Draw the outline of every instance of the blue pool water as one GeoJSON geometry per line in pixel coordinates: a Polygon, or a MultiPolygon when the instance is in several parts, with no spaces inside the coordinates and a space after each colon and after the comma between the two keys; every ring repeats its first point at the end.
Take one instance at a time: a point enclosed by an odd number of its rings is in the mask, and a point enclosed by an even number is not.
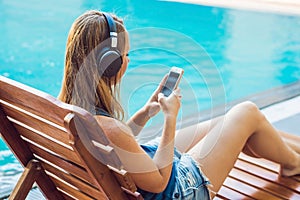
{"type": "MultiPolygon", "coordinates": [[[[184,77],[180,85],[183,94],[182,107],[180,115],[182,119],[202,110],[211,109],[215,106],[253,94],[300,80],[300,17],[285,15],[237,10],[152,0],[137,0],[133,1],[115,0],[90,0],[40,1],[36,0],[20,1],[0,0],[0,74],[34,87],[51,94],[56,97],[59,91],[63,72],[65,43],[70,26],[76,17],[88,9],[96,9],[115,12],[119,16],[124,18],[131,39],[130,66],[124,77],[122,99],[129,116],[145,102],[163,75],[173,65],[183,67],[185,71],[184,77]]],[[[18,166],[12,167],[16,161],[4,143],[0,139],[0,175],[20,168],[18,166]]]]}

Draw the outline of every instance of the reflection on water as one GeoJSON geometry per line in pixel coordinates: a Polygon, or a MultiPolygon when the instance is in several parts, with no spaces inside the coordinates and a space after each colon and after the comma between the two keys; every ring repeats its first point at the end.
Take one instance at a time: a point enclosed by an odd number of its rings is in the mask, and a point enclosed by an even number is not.
{"type": "Polygon", "coordinates": [[[273,87],[293,82],[299,79],[300,65],[299,43],[300,21],[299,17],[285,16],[259,13],[245,12],[234,10],[229,10],[225,16],[228,18],[227,23],[227,30],[231,34],[227,39],[226,47],[223,52],[228,62],[225,67],[230,76],[223,76],[228,78],[225,87],[228,86],[226,94],[240,94],[229,98],[232,99],[241,97],[261,91],[269,89],[273,87]],[[243,90],[238,85],[243,84],[243,90]]]}

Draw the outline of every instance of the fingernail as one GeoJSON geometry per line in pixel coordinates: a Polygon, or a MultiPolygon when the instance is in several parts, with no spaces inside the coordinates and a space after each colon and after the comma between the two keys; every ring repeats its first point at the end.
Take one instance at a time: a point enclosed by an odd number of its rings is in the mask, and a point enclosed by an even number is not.
{"type": "Polygon", "coordinates": [[[158,96],[158,98],[160,98],[164,97],[164,94],[163,93],[159,93],[158,96]]]}

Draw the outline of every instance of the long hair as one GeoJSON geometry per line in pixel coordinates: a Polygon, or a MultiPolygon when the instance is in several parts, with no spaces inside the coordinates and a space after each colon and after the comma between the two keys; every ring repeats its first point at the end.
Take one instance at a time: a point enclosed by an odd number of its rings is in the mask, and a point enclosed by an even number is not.
{"type": "MultiPolygon", "coordinates": [[[[107,23],[101,12],[92,10],[86,12],[77,18],[72,25],[68,37],[66,47],[64,77],[61,90],[58,98],[62,101],[71,104],[79,106],[94,114],[97,107],[105,110],[112,116],[121,120],[124,118],[124,112],[119,101],[120,94],[119,83],[121,78],[120,71],[116,76],[109,78],[101,75],[99,72],[96,60],[100,50],[106,44],[109,37],[109,32],[107,23]]],[[[123,21],[115,16],[113,16],[115,21],[118,34],[118,49],[123,56],[125,53],[125,45],[128,45],[127,33],[123,25],[123,21]]]]}

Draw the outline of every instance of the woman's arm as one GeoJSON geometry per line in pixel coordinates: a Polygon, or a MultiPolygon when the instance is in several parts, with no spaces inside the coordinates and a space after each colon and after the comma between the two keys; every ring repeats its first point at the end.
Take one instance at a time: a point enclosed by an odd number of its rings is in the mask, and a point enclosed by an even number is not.
{"type": "Polygon", "coordinates": [[[180,105],[180,100],[174,95],[170,95],[168,98],[164,97],[159,98],[159,102],[165,115],[165,121],[161,141],[153,159],[151,159],[136,141],[129,127],[122,123],[114,119],[101,116],[97,116],[96,119],[112,143],[112,145],[119,156],[126,171],[130,173],[137,187],[150,192],[157,193],[162,192],[166,187],[169,181],[172,168],[174,152],[174,140],[176,124],[176,119],[180,105]]]}
{"type": "Polygon", "coordinates": [[[167,185],[169,180],[172,168],[173,155],[174,147],[173,140],[175,132],[174,124],[177,123],[171,119],[165,121],[164,136],[169,135],[162,140],[160,146],[160,150],[158,149],[153,159],[148,156],[148,155],[140,146],[136,141],[134,136],[132,133],[130,128],[115,119],[101,116],[97,116],[96,118],[98,122],[111,142],[111,146],[113,147],[115,151],[118,155],[123,165],[125,170],[130,173],[136,185],[140,188],[149,192],[158,193],[163,191],[167,185]],[[164,148],[162,146],[168,144],[164,148]]]}
{"type": "Polygon", "coordinates": [[[165,81],[167,76],[165,75],[164,77],[157,88],[153,93],[150,98],[144,106],[139,110],[127,121],[127,125],[131,128],[132,132],[135,136],[137,136],[151,117],[155,116],[160,110],[160,106],[158,102],[158,95],[160,92],[165,81]]]}
{"type": "Polygon", "coordinates": [[[148,106],[145,105],[144,107],[139,110],[127,121],[127,125],[130,127],[132,132],[134,136],[137,136],[140,132],[151,117],[150,116],[148,113],[149,113],[148,109],[149,110],[148,106]]]}

